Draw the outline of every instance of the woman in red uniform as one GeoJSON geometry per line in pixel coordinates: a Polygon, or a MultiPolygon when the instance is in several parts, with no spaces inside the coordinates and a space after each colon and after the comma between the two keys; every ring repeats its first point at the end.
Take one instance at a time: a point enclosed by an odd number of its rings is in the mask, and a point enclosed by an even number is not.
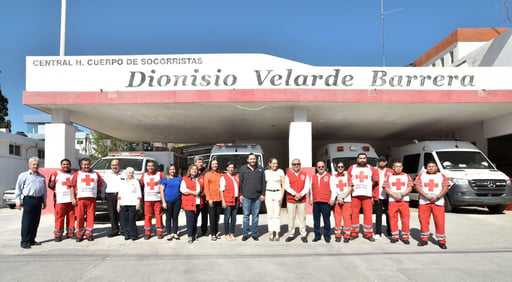
{"type": "Polygon", "coordinates": [[[227,172],[221,177],[220,182],[220,186],[222,206],[225,209],[224,214],[224,231],[226,240],[231,241],[236,240],[234,235],[236,223],[236,219],[239,202],[239,177],[235,174],[235,170],[236,166],[234,162],[230,161],[226,165],[227,172]]]}
{"type": "Polygon", "coordinates": [[[199,175],[198,169],[196,165],[192,165],[188,168],[186,176],[183,179],[180,186],[180,191],[182,194],[182,207],[185,211],[186,215],[187,232],[188,238],[188,244],[193,243],[194,240],[197,240],[197,218],[203,204],[202,199],[200,195],[203,190],[203,179],[199,175]]]}

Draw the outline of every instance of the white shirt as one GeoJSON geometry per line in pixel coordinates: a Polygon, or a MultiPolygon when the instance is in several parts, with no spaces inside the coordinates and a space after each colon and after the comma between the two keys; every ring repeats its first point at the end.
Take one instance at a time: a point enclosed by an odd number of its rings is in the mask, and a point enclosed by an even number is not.
{"type": "Polygon", "coordinates": [[[125,175],[120,170],[117,174],[110,170],[105,174],[105,178],[104,178],[106,185],[105,193],[117,193],[119,192],[119,188],[122,184],[122,181],[126,180],[125,179],[125,175]]]}
{"type": "Polygon", "coordinates": [[[119,205],[122,206],[133,206],[137,204],[138,200],[142,198],[141,191],[140,182],[136,179],[131,179],[129,180],[124,180],[120,182],[120,185],[118,193],[118,197],[119,205]]]}
{"type": "Polygon", "coordinates": [[[282,185],[281,178],[285,176],[283,170],[281,169],[277,169],[276,171],[270,170],[265,170],[266,190],[280,190],[282,189],[282,185]]]}

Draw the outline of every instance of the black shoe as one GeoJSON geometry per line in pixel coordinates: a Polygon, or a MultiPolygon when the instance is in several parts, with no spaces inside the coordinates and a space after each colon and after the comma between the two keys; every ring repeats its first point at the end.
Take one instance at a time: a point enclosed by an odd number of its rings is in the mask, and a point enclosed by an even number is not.
{"type": "Polygon", "coordinates": [[[350,238],[350,240],[354,240],[359,238],[359,237],[355,235],[351,235],[350,238]]]}
{"type": "Polygon", "coordinates": [[[316,242],[321,240],[322,239],[318,238],[315,237],[312,241],[312,242],[316,242]]]}
{"type": "Polygon", "coordinates": [[[83,240],[83,238],[77,237],[76,240],[76,242],[82,242],[83,240]]]}
{"type": "Polygon", "coordinates": [[[38,246],[42,244],[39,242],[34,241],[30,243],[30,246],[34,246],[34,245],[38,246]]]}
{"type": "Polygon", "coordinates": [[[335,240],[335,242],[339,243],[340,241],[341,243],[341,237],[336,237],[335,240]]]}
{"type": "Polygon", "coordinates": [[[158,234],[157,237],[159,239],[163,239],[164,238],[164,234],[158,234]]]}
{"type": "Polygon", "coordinates": [[[330,243],[331,239],[330,237],[328,237],[324,238],[324,239],[326,243],[330,243]]]}
{"type": "Polygon", "coordinates": [[[144,235],[144,240],[149,240],[151,237],[151,235],[144,235]]]}
{"type": "Polygon", "coordinates": [[[24,249],[30,249],[31,248],[30,244],[26,243],[22,243],[21,245],[20,243],[20,247],[24,249]]]}
{"type": "Polygon", "coordinates": [[[306,236],[302,237],[301,236],[301,241],[304,243],[308,243],[308,240],[306,236]]]}
{"type": "Polygon", "coordinates": [[[346,243],[350,243],[348,242],[352,239],[348,238],[344,238],[343,242],[346,243]]]}
{"type": "Polygon", "coordinates": [[[408,240],[402,240],[404,244],[409,245],[410,243],[410,241],[408,240]]]}
{"type": "Polygon", "coordinates": [[[439,243],[439,247],[442,249],[447,249],[447,247],[445,243],[439,243]]]}
{"type": "Polygon", "coordinates": [[[90,241],[94,241],[94,240],[93,236],[89,236],[91,237],[87,237],[87,240],[90,241]]]}
{"type": "Polygon", "coordinates": [[[242,239],[242,241],[247,241],[249,237],[250,236],[243,236],[242,239]]]}
{"type": "Polygon", "coordinates": [[[124,237],[124,240],[130,240],[130,238],[128,237],[124,237]]]}
{"type": "Polygon", "coordinates": [[[139,239],[139,237],[134,237],[130,239],[133,241],[135,241],[139,239]]]}
{"type": "Polygon", "coordinates": [[[60,237],[55,237],[54,240],[56,242],[61,242],[62,240],[62,238],[60,237]]]}
{"type": "Polygon", "coordinates": [[[252,239],[255,241],[259,241],[259,238],[256,236],[252,236],[252,239]]]}
{"type": "Polygon", "coordinates": [[[288,236],[285,240],[285,242],[290,242],[294,240],[294,237],[290,236],[288,236]]]}
{"type": "Polygon", "coordinates": [[[425,241],[422,240],[418,242],[417,246],[421,246],[420,247],[428,245],[428,243],[429,242],[425,241]]]}
{"type": "Polygon", "coordinates": [[[367,240],[371,242],[375,242],[375,238],[373,236],[369,236],[365,238],[367,239],[367,240]]]}
{"type": "Polygon", "coordinates": [[[397,243],[398,241],[398,239],[392,239],[391,238],[390,243],[397,243]]]}
{"type": "Polygon", "coordinates": [[[119,232],[113,232],[109,234],[108,233],[107,237],[111,238],[119,235],[119,232]]]}

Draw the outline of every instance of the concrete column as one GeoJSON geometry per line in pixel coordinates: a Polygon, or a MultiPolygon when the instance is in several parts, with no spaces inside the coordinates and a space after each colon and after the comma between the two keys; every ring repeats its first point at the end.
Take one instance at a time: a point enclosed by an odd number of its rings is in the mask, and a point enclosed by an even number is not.
{"type": "Polygon", "coordinates": [[[312,123],[307,121],[307,114],[305,110],[296,109],[294,112],[294,121],[290,123],[289,132],[289,166],[291,166],[291,161],[296,158],[300,159],[303,167],[312,167],[312,123]]]}
{"type": "Polygon", "coordinates": [[[76,158],[75,147],[75,136],[76,128],[69,123],[69,114],[65,111],[58,111],[52,114],[52,124],[45,124],[45,168],[60,168],[60,161],[65,158],[71,159],[72,166],[78,168],[78,162],[76,158]]]}

